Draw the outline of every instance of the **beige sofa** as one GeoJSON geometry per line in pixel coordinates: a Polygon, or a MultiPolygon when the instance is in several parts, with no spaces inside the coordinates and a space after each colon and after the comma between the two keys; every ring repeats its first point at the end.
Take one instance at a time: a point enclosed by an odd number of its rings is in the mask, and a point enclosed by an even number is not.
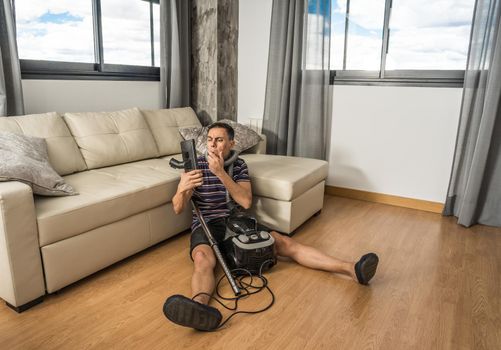
{"type": "MultiPolygon", "coordinates": [[[[189,108],[146,111],[135,108],[121,111],[96,113],[67,113],[62,116],[56,113],[0,118],[0,131],[7,131],[45,138],[52,167],[80,194],[75,196],[59,197],[34,196],[30,187],[22,182],[0,182],[0,296],[10,307],[20,312],[40,302],[45,294],[54,292],[82,278],[189,228],[192,213],[188,210],[177,216],[173,213],[171,201],[179,182],[179,172],[169,167],[168,160],[172,157],[180,158],[178,127],[200,125],[197,115],[189,108]]],[[[321,210],[323,204],[324,182],[327,175],[327,162],[310,159],[267,155],[263,151],[265,146],[263,141],[243,156],[249,166],[254,196],[253,210],[261,222],[276,230],[289,234],[315,213],[321,210]]]]}

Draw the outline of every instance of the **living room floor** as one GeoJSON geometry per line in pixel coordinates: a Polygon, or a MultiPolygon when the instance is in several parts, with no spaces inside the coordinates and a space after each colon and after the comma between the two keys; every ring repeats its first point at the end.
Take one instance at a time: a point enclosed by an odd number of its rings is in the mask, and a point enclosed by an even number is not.
{"type": "MultiPolygon", "coordinates": [[[[444,218],[437,214],[325,195],[324,210],[299,228],[294,238],[342,259],[352,260],[369,251],[374,251],[381,257],[378,272],[369,287],[359,285],[344,277],[325,272],[306,269],[288,261],[282,261],[265,275],[276,297],[274,307],[258,315],[237,315],[222,329],[211,334],[173,325],[162,314],[162,305],[167,296],[174,294],[189,294],[192,265],[188,255],[189,233],[181,234],[46,297],[44,302],[19,315],[4,305],[0,305],[0,349],[200,349],[420,349],[501,349],[501,229],[477,225],[469,230],[457,225],[454,218],[444,218]]],[[[249,310],[261,308],[270,300],[266,291],[240,302],[240,308],[249,310]]]]}

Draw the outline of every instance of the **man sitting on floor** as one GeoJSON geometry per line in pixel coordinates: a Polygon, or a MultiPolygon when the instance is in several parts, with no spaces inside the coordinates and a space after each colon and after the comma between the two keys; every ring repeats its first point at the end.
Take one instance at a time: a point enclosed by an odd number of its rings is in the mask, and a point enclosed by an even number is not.
{"type": "MultiPolygon", "coordinates": [[[[227,124],[217,122],[208,127],[207,150],[207,158],[203,156],[198,158],[197,163],[199,169],[181,174],[181,179],[176,193],[172,201],[175,213],[180,214],[192,197],[199,208],[212,234],[219,243],[225,236],[225,219],[230,213],[227,203],[226,190],[230,195],[232,200],[245,209],[251,208],[252,200],[251,185],[246,162],[238,157],[234,163],[232,178],[225,170],[223,160],[227,159],[234,144],[234,129],[227,124]]],[[[215,287],[214,269],[216,265],[216,257],[195,214],[193,218],[190,251],[194,266],[191,285],[192,291],[192,299],[179,295],[171,296],[165,303],[164,312],[171,321],[181,325],[201,330],[212,330],[217,328],[222,318],[221,312],[208,304],[215,287]]],[[[275,241],[275,249],[278,256],[287,257],[306,267],[347,275],[357,282],[366,285],[375,274],[379,259],[375,253],[366,254],[357,262],[343,261],[328,255],[312,247],[301,244],[286,236],[271,230],[271,234],[275,241]]]]}

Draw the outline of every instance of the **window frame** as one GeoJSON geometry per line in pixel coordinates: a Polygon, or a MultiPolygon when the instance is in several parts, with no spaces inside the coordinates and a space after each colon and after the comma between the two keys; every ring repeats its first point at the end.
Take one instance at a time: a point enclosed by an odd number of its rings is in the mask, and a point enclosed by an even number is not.
{"type": "Polygon", "coordinates": [[[351,70],[346,70],[346,49],[348,40],[349,24],[349,16],[350,0],[347,0],[347,7],[345,21],[344,52],[343,53],[343,69],[330,69],[330,85],[376,85],[407,86],[413,86],[450,87],[463,87],[465,70],[386,70],[386,57],[388,53],[388,48],[390,33],[389,23],[393,0],[385,0],[385,4],[380,66],[379,71],[351,70]]]}
{"type": "MultiPolygon", "coordinates": [[[[110,80],[143,81],[160,81],[160,68],[154,66],[154,41],[153,4],[159,4],[159,0],[142,0],[150,3],[150,22],[151,62],[152,66],[145,66],[112,64],[104,63],[101,8],[101,0],[92,0],[92,6],[93,29],[94,51],[94,63],[69,62],[42,60],[20,59],[21,75],[22,79],[40,79],[63,80],[110,80]]],[[[16,21],[15,10],[15,0],[11,0],[12,2],[14,14],[14,21],[16,21]]]]}

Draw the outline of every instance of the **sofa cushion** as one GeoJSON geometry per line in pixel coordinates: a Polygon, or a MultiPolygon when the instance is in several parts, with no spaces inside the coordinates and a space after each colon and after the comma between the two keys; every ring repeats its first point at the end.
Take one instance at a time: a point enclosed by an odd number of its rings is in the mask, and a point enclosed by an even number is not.
{"type": "Polygon", "coordinates": [[[180,147],[180,143],[183,139],[179,132],[179,127],[192,127],[201,126],[200,122],[192,108],[188,107],[184,108],[180,108],[153,110],[141,110],[141,111],[149,125],[159,150],[160,156],[176,154],[181,152],[180,147]]]}
{"type": "Polygon", "coordinates": [[[286,201],[291,201],[326,178],[328,171],[328,164],[326,161],[306,158],[259,154],[242,154],[241,157],[247,163],[251,180],[253,194],[259,196],[286,201]]]}
{"type": "Polygon", "coordinates": [[[80,196],[51,198],[36,198],[35,202],[39,233],[40,247],[122,219],[169,202],[175,194],[179,180],[179,172],[171,169],[165,159],[152,159],[127,164],[87,171],[71,175],[65,177],[66,182],[73,186],[80,194],[80,196]]]}
{"type": "Polygon", "coordinates": [[[56,172],[60,175],[65,175],[80,171],[86,170],[87,167],[77,145],[63,119],[55,112],[12,117],[0,117],[0,131],[7,131],[28,136],[43,138],[45,139],[50,163],[56,172]]]}
{"type": "Polygon", "coordinates": [[[156,157],[158,156],[158,150],[150,130],[139,109],[134,108],[126,110],[109,112],[69,113],[65,113],[64,118],[80,149],[88,168],[92,169],[156,157]]]}
{"type": "MultiPolygon", "coordinates": [[[[227,119],[217,121],[228,124],[233,128],[235,133],[234,138],[235,144],[233,149],[239,153],[247,150],[257,145],[261,141],[261,137],[255,131],[244,125],[227,119]]],[[[195,127],[183,127],[178,129],[184,140],[194,139],[195,141],[196,149],[199,154],[207,154],[207,148],[208,126],[197,126],[195,127]]]]}

